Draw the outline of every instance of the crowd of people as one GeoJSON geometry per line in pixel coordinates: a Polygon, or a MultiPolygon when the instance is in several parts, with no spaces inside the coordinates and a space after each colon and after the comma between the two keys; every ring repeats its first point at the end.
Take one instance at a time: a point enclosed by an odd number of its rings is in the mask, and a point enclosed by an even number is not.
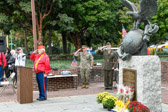
{"type": "MultiPolygon", "coordinates": [[[[38,49],[31,53],[30,58],[30,59],[34,61],[34,70],[36,74],[36,79],[38,84],[39,92],[39,98],[37,98],[37,100],[42,101],[47,100],[47,76],[50,72],[51,71],[50,62],[49,56],[46,54],[45,50],[45,46],[39,44],[38,49]]],[[[17,66],[25,66],[26,59],[26,55],[23,52],[22,48],[20,47],[15,50],[11,50],[11,52],[8,48],[6,51],[6,53],[1,53],[0,58],[0,78],[2,82],[4,75],[4,73],[6,78],[9,78],[11,73],[14,72],[15,72],[16,75],[15,76],[16,82],[17,80],[17,66]]],[[[117,58],[115,52],[111,50],[111,45],[108,41],[106,45],[107,46],[102,47],[102,48],[97,50],[96,53],[98,54],[102,54],[104,59],[103,63],[102,68],[104,71],[104,85],[105,89],[109,89],[111,90],[113,86],[113,76],[114,70],[117,66],[117,58]]],[[[94,64],[94,59],[91,53],[87,51],[88,46],[84,45],[82,45],[82,48],[78,49],[74,54],[74,56],[80,56],[80,72],[82,83],[81,89],[82,88],[89,88],[89,84],[90,74],[92,68],[94,64]]]]}
{"type": "Polygon", "coordinates": [[[11,73],[15,72],[16,76],[15,74],[15,80],[17,83],[17,66],[25,66],[26,59],[26,55],[23,53],[23,49],[20,47],[18,47],[15,51],[14,49],[10,50],[11,49],[7,48],[5,53],[1,52],[0,59],[0,82],[10,77],[11,73]]]}

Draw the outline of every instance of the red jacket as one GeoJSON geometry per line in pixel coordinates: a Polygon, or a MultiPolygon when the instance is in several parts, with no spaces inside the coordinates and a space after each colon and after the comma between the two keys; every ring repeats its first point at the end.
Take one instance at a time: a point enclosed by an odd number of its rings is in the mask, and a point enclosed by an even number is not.
{"type": "Polygon", "coordinates": [[[2,60],[3,62],[3,68],[5,68],[7,63],[6,58],[3,52],[2,54],[2,58],[1,56],[1,52],[0,55],[0,67],[2,64],[2,60]]]}
{"type": "Polygon", "coordinates": [[[34,65],[35,73],[44,72],[46,74],[48,74],[51,70],[50,64],[50,60],[47,54],[46,53],[40,54],[42,55],[37,54],[37,55],[34,53],[32,53],[30,57],[31,60],[35,61],[34,65]]]}

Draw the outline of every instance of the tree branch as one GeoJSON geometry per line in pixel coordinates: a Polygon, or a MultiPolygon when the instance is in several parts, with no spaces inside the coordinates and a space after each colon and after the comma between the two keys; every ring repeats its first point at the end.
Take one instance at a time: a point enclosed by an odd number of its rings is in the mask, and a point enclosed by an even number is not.
{"type": "Polygon", "coordinates": [[[51,13],[54,3],[53,1],[50,6],[50,8],[48,12],[49,13],[44,13],[43,17],[41,18],[43,19],[51,13]]]}
{"type": "Polygon", "coordinates": [[[48,24],[53,21],[49,21],[44,24],[42,29],[48,24]]]}
{"type": "Polygon", "coordinates": [[[48,8],[48,4],[50,0],[47,0],[45,12],[47,13],[48,8]]]}
{"type": "Polygon", "coordinates": [[[36,17],[36,22],[37,30],[39,30],[39,25],[37,15],[36,17]]]}
{"type": "Polygon", "coordinates": [[[17,18],[19,21],[19,22],[21,25],[22,26],[33,32],[33,31],[32,27],[29,27],[23,23],[21,19],[17,18]]]}

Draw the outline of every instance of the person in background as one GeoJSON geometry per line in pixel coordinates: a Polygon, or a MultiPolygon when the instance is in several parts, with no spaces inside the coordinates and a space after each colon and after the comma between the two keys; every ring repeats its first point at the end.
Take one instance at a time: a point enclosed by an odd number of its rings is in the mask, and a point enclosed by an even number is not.
{"type": "Polygon", "coordinates": [[[37,98],[37,100],[42,101],[47,100],[47,74],[49,74],[50,70],[51,72],[50,61],[49,57],[45,52],[45,46],[41,46],[43,45],[39,46],[38,45],[38,50],[36,50],[31,54],[30,59],[34,61],[35,61],[34,66],[34,70],[36,74],[36,79],[38,84],[39,92],[39,98],[37,98]]]}
{"type": "Polygon", "coordinates": [[[23,49],[20,47],[18,47],[15,52],[16,52],[14,58],[15,56],[15,72],[16,74],[15,77],[17,83],[17,68],[18,66],[22,66],[25,67],[26,60],[26,56],[23,52],[23,49]]]}
{"type": "Polygon", "coordinates": [[[11,50],[10,53],[11,54],[8,62],[7,62],[9,73],[10,74],[13,72],[15,72],[15,57],[14,59],[15,50],[11,50]]]}
{"type": "Polygon", "coordinates": [[[108,42],[107,41],[106,46],[102,47],[102,48],[97,50],[96,53],[97,54],[102,54],[104,59],[103,63],[102,68],[104,71],[104,83],[105,89],[109,89],[112,90],[113,84],[113,78],[114,70],[117,66],[118,62],[117,64],[117,56],[115,52],[113,51],[112,51],[110,42],[108,42]]]}
{"type": "Polygon", "coordinates": [[[10,75],[8,67],[8,63],[11,55],[10,53],[10,49],[8,47],[6,50],[5,56],[7,61],[7,65],[4,70],[5,70],[6,79],[7,77],[8,79],[10,75]]]}
{"type": "Polygon", "coordinates": [[[6,66],[7,61],[6,60],[5,56],[3,52],[0,52],[0,82],[3,81],[3,70],[6,66]]]}
{"type": "Polygon", "coordinates": [[[16,54],[15,59],[15,66],[21,66],[25,67],[26,60],[26,56],[23,52],[23,49],[20,47],[16,49],[16,53],[15,56],[16,54]]]}
{"type": "Polygon", "coordinates": [[[93,58],[92,53],[91,55],[88,51],[87,53],[87,48],[89,48],[85,45],[82,45],[82,48],[77,50],[74,54],[76,56],[80,56],[80,71],[82,83],[82,88],[87,88],[85,89],[89,88],[89,79],[91,70],[93,66],[94,61],[93,58]],[[82,51],[82,52],[79,51],[83,50],[82,51]]]}

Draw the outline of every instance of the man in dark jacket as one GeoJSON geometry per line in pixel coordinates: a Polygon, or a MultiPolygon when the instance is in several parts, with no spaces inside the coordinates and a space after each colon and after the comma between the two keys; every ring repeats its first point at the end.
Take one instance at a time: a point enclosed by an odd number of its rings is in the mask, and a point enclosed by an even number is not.
{"type": "Polygon", "coordinates": [[[114,70],[117,66],[117,57],[116,52],[112,51],[111,46],[111,45],[108,41],[106,45],[107,46],[105,46],[95,52],[98,54],[103,54],[104,61],[103,62],[102,68],[104,71],[104,83],[105,89],[109,89],[112,90],[113,84],[113,76],[114,70]]]}

